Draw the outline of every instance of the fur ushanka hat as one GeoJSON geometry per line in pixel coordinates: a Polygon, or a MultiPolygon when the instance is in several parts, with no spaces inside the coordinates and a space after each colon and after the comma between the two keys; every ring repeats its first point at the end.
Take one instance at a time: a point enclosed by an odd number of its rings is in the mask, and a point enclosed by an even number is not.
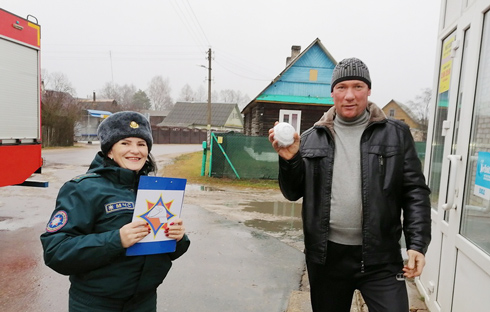
{"type": "Polygon", "coordinates": [[[343,60],[337,64],[333,71],[331,82],[331,91],[333,91],[335,85],[340,82],[348,80],[360,80],[364,82],[368,85],[369,89],[371,89],[371,81],[368,67],[360,59],[354,58],[348,58],[343,60]]]}
{"type": "Polygon", "coordinates": [[[135,137],[143,139],[146,141],[149,153],[151,150],[153,141],[152,136],[151,127],[146,117],[138,112],[128,111],[121,111],[123,112],[118,112],[111,115],[101,122],[98,127],[97,132],[101,145],[101,150],[106,156],[115,143],[122,139],[130,137],[135,137]]]}

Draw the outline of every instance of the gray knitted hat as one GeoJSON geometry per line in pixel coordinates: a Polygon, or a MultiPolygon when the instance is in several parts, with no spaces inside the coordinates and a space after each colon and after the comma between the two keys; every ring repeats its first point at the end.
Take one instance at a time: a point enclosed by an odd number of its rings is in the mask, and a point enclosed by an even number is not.
{"type": "Polygon", "coordinates": [[[356,58],[348,58],[343,60],[337,64],[333,71],[331,82],[331,91],[333,91],[335,85],[340,82],[348,80],[360,80],[364,82],[368,85],[369,89],[371,89],[371,81],[369,71],[367,66],[360,60],[356,58]]]}
{"type": "Polygon", "coordinates": [[[130,137],[135,137],[143,139],[146,141],[149,153],[151,150],[153,141],[150,123],[145,116],[137,112],[129,111],[121,111],[123,112],[118,112],[111,115],[101,122],[98,127],[97,132],[101,145],[101,150],[106,156],[116,142],[122,139],[130,137]]]}

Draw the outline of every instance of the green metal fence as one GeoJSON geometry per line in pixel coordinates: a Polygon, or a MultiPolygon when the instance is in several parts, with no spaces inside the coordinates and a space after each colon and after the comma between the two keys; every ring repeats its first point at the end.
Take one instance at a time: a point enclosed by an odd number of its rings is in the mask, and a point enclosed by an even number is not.
{"type": "MultiPolygon", "coordinates": [[[[239,133],[222,133],[214,132],[211,134],[210,159],[210,165],[209,176],[216,177],[222,177],[242,179],[277,179],[278,175],[278,156],[268,140],[268,137],[255,137],[249,136],[239,133]]],[[[416,150],[423,165],[424,163],[426,142],[416,142],[416,150]]]]}
{"type": "Polygon", "coordinates": [[[278,155],[272,147],[267,137],[256,137],[246,136],[240,133],[219,133],[213,132],[211,135],[211,145],[210,168],[209,175],[215,177],[222,177],[246,179],[277,179],[278,173],[278,155]]]}

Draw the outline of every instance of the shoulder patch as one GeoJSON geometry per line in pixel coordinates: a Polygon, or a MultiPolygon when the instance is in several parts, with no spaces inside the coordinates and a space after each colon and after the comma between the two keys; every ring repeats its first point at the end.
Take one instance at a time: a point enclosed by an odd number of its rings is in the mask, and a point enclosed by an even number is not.
{"type": "Polygon", "coordinates": [[[97,173],[87,173],[85,174],[79,175],[71,179],[71,181],[78,182],[79,182],[87,178],[99,177],[100,175],[97,173]]]}
{"type": "Polygon", "coordinates": [[[56,232],[65,226],[68,220],[68,217],[66,212],[62,210],[61,210],[57,212],[56,212],[48,223],[46,227],[46,231],[52,233],[56,232]]]}

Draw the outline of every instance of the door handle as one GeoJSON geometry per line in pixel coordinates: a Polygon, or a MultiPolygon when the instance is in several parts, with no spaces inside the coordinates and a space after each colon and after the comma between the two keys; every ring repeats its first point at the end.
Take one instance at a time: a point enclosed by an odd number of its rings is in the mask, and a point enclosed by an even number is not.
{"type": "Polygon", "coordinates": [[[456,179],[457,175],[458,167],[462,159],[462,155],[448,155],[447,158],[449,159],[450,163],[450,173],[447,194],[447,201],[446,203],[442,205],[442,209],[446,210],[455,209],[456,205],[455,206],[454,201],[456,190],[456,179]]]}

